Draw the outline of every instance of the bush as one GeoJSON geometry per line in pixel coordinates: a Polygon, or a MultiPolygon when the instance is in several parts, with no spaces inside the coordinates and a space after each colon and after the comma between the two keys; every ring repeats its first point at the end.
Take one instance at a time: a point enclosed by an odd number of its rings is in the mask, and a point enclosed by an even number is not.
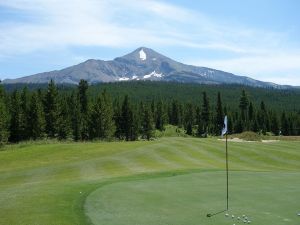
{"type": "Polygon", "coordinates": [[[262,140],[262,136],[261,136],[258,134],[254,132],[250,131],[246,131],[244,132],[243,132],[239,134],[236,135],[236,137],[247,141],[260,141],[262,140]]]}

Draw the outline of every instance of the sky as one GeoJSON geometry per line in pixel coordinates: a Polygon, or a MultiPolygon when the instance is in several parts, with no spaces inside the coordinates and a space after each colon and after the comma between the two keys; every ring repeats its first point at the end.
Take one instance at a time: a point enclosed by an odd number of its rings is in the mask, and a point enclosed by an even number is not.
{"type": "Polygon", "coordinates": [[[110,60],[128,53],[142,46],[148,47],[175,60],[188,64],[214,68],[264,81],[300,86],[300,0],[200,0],[196,1],[186,0],[61,0],[0,0],[0,79],[15,78],[42,72],[60,69],[77,64],[91,58],[96,59],[110,60]]]}

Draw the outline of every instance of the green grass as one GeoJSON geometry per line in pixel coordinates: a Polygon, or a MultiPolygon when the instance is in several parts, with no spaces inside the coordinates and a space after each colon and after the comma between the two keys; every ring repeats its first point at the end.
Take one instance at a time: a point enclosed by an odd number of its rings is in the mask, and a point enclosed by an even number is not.
{"type": "MultiPolygon", "coordinates": [[[[224,143],[214,138],[202,139],[183,137],[166,137],[154,141],[81,143],[33,143],[8,146],[0,151],[0,224],[52,224],[62,225],[67,224],[147,224],[234,224],[222,215],[210,220],[204,217],[206,213],[223,208],[224,202],[224,143]]],[[[298,224],[300,219],[296,214],[300,209],[300,141],[280,141],[272,143],[251,142],[239,143],[229,142],[231,176],[232,206],[232,213],[249,213],[258,224],[270,225],[277,224],[298,224]]]]}
{"type": "MultiPolygon", "coordinates": [[[[238,223],[238,219],[225,218],[224,213],[212,218],[206,218],[206,214],[216,212],[224,209],[225,205],[224,185],[225,181],[223,172],[205,172],[169,177],[159,177],[159,178],[117,183],[111,184],[98,189],[87,197],[86,208],[87,213],[95,224],[103,224],[107,225],[122,224],[139,224],[150,225],[154,224],[191,225],[201,224],[205,225],[238,223]]],[[[230,189],[230,209],[229,213],[238,216],[246,215],[251,219],[254,224],[299,224],[299,219],[297,216],[297,210],[299,210],[299,202],[294,198],[300,197],[300,173],[240,172],[232,172],[230,176],[231,180],[230,189]]]]}

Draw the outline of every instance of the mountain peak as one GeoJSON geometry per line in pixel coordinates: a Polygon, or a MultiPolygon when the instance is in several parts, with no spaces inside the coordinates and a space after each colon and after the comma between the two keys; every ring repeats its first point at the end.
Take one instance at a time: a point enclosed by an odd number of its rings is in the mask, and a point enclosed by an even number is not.
{"type": "Polygon", "coordinates": [[[147,55],[144,50],[143,47],[139,52],[139,56],[142,61],[146,60],[147,59],[147,55]]]}
{"type": "Polygon", "coordinates": [[[140,63],[144,64],[147,63],[155,61],[167,61],[172,60],[167,57],[157,52],[150,48],[144,47],[140,47],[138,48],[132,52],[121,57],[114,58],[116,59],[114,60],[121,61],[119,60],[124,61],[122,60],[129,61],[133,61],[139,64],[140,63]]]}
{"type": "Polygon", "coordinates": [[[77,83],[82,79],[86,79],[89,83],[110,82],[140,80],[168,81],[186,83],[217,84],[239,84],[260,87],[275,87],[279,88],[277,85],[259,81],[246,77],[237,76],[233,74],[208,68],[187,65],[173,60],[147,47],[140,47],[128,54],[108,61],[90,59],[85,62],[58,71],[54,71],[37,74],[12,80],[4,80],[4,83],[47,83],[52,79],[57,83],[77,83]]]}

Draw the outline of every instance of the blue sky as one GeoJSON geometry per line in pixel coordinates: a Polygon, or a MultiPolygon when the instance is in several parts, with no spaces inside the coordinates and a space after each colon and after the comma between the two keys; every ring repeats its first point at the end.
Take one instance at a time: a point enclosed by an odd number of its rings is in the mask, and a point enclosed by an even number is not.
{"type": "Polygon", "coordinates": [[[300,1],[294,0],[212,0],[208,1],[168,0],[161,1],[139,0],[63,0],[0,0],[0,79],[15,78],[41,72],[59,69],[76,64],[91,58],[108,60],[128,53],[141,46],[149,47],[178,61],[194,65],[210,67],[261,80],[284,84],[300,85],[300,10],[300,1]]]}

